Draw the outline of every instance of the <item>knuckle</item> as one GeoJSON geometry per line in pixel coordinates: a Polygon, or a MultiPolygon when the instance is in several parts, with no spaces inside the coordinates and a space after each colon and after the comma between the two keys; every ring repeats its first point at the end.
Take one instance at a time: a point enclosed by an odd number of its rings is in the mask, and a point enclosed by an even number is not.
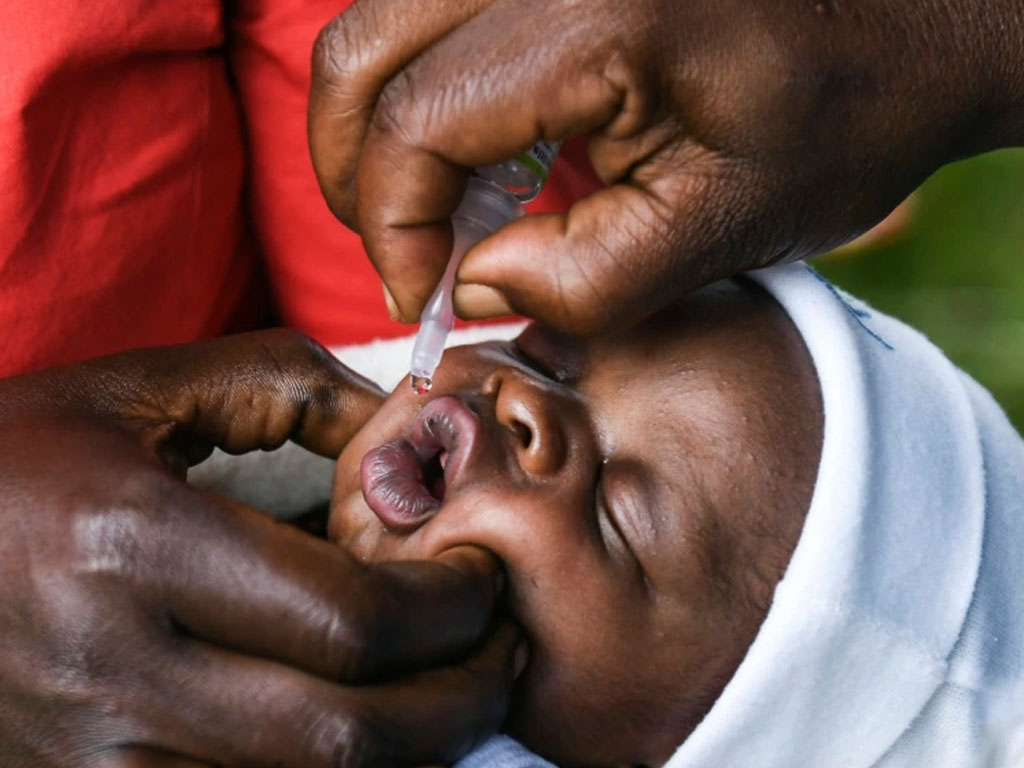
{"type": "Polygon", "coordinates": [[[339,381],[343,374],[340,363],[335,356],[320,343],[303,333],[288,329],[278,329],[280,344],[288,353],[286,360],[278,361],[279,369],[295,377],[301,384],[300,389],[303,399],[316,406],[327,408],[334,404],[339,396],[339,381]]]}
{"type": "Polygon", "coordinates": [[[313,74],[320,84],[340,88],[355,78],[371,64],[380,36],[374,32],[373,18],[366,2],[356,2],[347,10],[330,21],[318,34],[313,47],[313,74]]]}
{"type": "Polygon", "coordinates": [[[148,531],[152,534],[152,515],[137,498],[132,499],[134,479],[126,479],[128,500],[104,505],[82,504],[70,511],[59,568],[33,575],[35,588],[32,606],[25,618],[32,622],[31,664],[24,670],[4,670],[6,690],[20,689],[27,700],[44,695],[49,711],[61,713],[63,731],[81,736],[116,738],[144,719],[147,708],[139,706],[161,668],[153,654],[162,652],[166,626],[156,615],[158,607],[147,604],[144,572],[148,569],[154,552],[144,546],[148,531]]]}
{"type": "Polygon", "coordinates": [[[71,516],[69,530],[73,571],[78,577],[126,580],[135,578],[146,562],[142,542],[151,523],[152,512],[136,500],[127,499],[98,506],[88,505],[74,511],[71,516]]]}
{"type": "Polygon", "coordinates": [[[1,761],[3,765],[79,766],[89,764],[94,756],[124,742],[130,742],[144,734],[146,728],[140,727],[139,701],[115,686],[95,684],[91,682],[58,683],[41,690],[38,677],[35,686],[21,700],[22,708],[0,728],[5,758],[11,759],[10,751],[20,749],[34,758],[31,762],[1,761]],[[40,708],[28,703],[41,695],[45,695],[45,701],[36,701],[40,708]]]}
{"type": "MultiPolygon", "coordinates": [[[[322,633],[322,645],[328,668],[337,680],[356,682],[370,678],[375,671],[378,653],[383,635],[380,612],[374,607],[372,597],[358,596],[353,599],[351,592],[344,604],[333,611],[324,623],[322,633]]],[[[358,595],[365,590],[355,590],[358,595]]]]}
{"type": "Polygon", "coordinates": [[[338,768],[364,768],[377,765],[390,764],[382,753],[384,746],[388,743],[375,723],[375,719],[364,707],[358,714],[343,707],[331,712],[318,714],[305,720],[305,742],[309,753],[317,763],[338,768]]]}
{"type": "Polygon", "coordinates": [[[261,366],[276,374],[305,381],[312,375],[314,379],[321,378],[332,366],[334,358],[323,346],[302,332],[290,329],[275,329],[258,334],[257,339],[257,354],[261,366]]]}
{"type": "Polygon", "coordinates": [[[271,350],[279,348],[283,350],[303,350],[313,347],[319,347],[318,343],[302,332],[288,328],[276,328],[260,332],[260,336],[264,349],[271,350]]]}
{"type": "Polygon", "coordinates": [[[336,72],[340,69],[337,62],[340,60],[339,51],[342,47],[341,40],[342,40],[340,15],[333,19],[320,30],[314,42],[312,57],[312,65],[314,77],[320,77],[329,81],[333,80],[336,72]]]}
{"type": "Polygon", "coordinates": [[[109,606],[92,604],[93,595],[81,591],[64,593],[64,604],[74,599],[79,607],[64,606],[64,624],[52,628],[36,649],[37,663],[33,665],[33,678],[27,687],[45,694],[48,701],[66,711],[88,714],[109,724],[131,721],[139,709],[138,705],[148,668],[147,664],[139,662],[147,657],[139,645],[139,636],[132,628],[133,618],[123,616],[115,621],[110,618],[109,606]]]}
{"type": "MultiPolygon", "coordinates": [[[[403,69],[390,80],[381,92],[372,121],[372,127],[378,135],[394,138],[397,142],[412,146],[418,145],[420,136],[424,134],[429,121],[430,105],[425,106],[419,103],[417,96],[420,90],[417,78],[407,69],[403,69]]],[[[444,100],[437,94],[433,94],[435,105],[444,100]]]]}
{"type": "MultiPolygon", "coordinates": [[[[274,397],[267,399],[266,389],[253,390],[252,403],[274,404],[272,425],[285,431],[279,436],[283,440],[292,429],[300,428],[303,420],[302,409],[313,407],[327,413],[334,412],[344,392],[345,372],[340,362],[322,345],[303,333],[289,329],[275,329],[254,334],[245,353],[246,378],[256,380],[273,391],[274,397]]],[[[268,429],[267,434],[277,434],[276,429],[268,429]]]]}

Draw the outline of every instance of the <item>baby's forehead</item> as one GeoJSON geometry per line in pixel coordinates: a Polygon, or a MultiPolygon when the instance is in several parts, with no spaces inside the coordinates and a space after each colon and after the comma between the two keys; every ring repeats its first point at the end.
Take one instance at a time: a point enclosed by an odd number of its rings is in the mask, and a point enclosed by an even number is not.
{"type": "Polygon", "coordinates": [[[638,471],[642,467],[658,498],[657,507],[678,510],[681,501],[699,497],[703,506],[714,507],[723,496],[723,488],[752,492],[760,479],[762,468],[770,464],[778,448],[775,435],[779,427],[771,398],[765,396],[748,370],[716,352],[716,360],[675,355],[664,344],[659,346],[660,358],[642,355],[622,355],[627,364],[618,367],[608,364],[592,372],[579,387],[607,452],[606,461],[630,461],[638,471]]]}
{"type": "Polygon", "coordinates": [[[653,313],[636,324],[620,326],[603,335],[578,340],[589,360],[613,365],[619,360],[641,372],[660,366],[664,375],[675,370],[686,372],[703,367],[714,369],[722,366],[755,367],[771,346],[764,343],[770,334],[772,324],[786,316],[774,299],[757,286],[743,282],[725,281],[700,290],[653,313]]]}
{"type": "Polygon", "coordinates": [[[589,343],[587,375],[579,386],[615,451],[647,466],[657,488],[661,514],[671,516],[673,510],[692,509],[696,499],[703,510],[719,515],[740,514],[758,498],[777,497],[780,507],[804,514],[803,502],[790,505],[796,484],[805,490],[807,475],[813,477],[819,445],[812,438],[820,418],[820,394],[813,365],[798,333],[783,310],[760,289],[740,285],[709,291],[656,315],[634,329],[589,343]]]}
{"type": "Polygon", "coordinates": [[[602,337],[583,341],[583,373],[578,382],[581,393],[649,424],[653,436],[665,428],[691,425],[712,432],[729,432],[742,439],[746,422],[766,404],[767,383],[787,374],[772,335],[772,325],[757,301],[733,295],[669,307],[634,327],[602,337]]]}

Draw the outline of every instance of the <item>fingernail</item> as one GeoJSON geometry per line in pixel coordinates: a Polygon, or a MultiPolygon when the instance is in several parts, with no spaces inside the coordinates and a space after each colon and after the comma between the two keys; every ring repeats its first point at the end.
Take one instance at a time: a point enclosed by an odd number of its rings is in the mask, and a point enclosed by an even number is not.
{"type": "Polygon", "coordinates": [[[463,284],[456,287],[454,297],[456,309],[458,314],[468,319],[480,319],[510,315],[515,313],[507,298],[499,291],[491,287],[477,284],[463,284]]]}
{"type": "Polygon", "coordinates": [[[385,301],[390,318],[395,321],[400,321],[401,315],[397,303],[386,285],[382,284],[385,301]]]}
{"type": "Polygon", "coordinates": [[[529,652],[528,647],[525,641],[521,641],[516,648],[514,655],[514,679],[518,679],[522,674],[527,664],[529,656],[529,652]]]}

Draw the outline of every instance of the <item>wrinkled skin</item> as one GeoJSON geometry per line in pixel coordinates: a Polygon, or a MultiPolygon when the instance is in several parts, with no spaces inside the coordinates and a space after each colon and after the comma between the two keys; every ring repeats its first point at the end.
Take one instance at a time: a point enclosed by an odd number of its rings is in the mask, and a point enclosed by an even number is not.
{"type": "Polygon", "coordinates": [[[496,564],[478,550],[453,548],[432,562],[364,566],[325,542],[184,484],[185,470],[218,446],[235,453],[276,447],[289,438],[325,455],[335,456],[380,403],[380,393],[301,335],[269,332],[158,350],[136,352],[0,381],[0,723],[0,752],[4,766],[25,767],[320,766],[416,765],[453,760],[494,729],[504,716],[517,640],[516,630],[491,620],[497,580],[496,564]]]}
{"type": "Polygon", "coordinates": [[[448,220],[463,192],[467,169],[512,157],[539,140],[587,135],[592,164],[608,188],[576,204],[567,215],[543,215],[518,221],[472,250],[460,268],[456,302],[462,316],[481,317],[514,310],[567,332],[584,335],[638,320],[702,284],[755,267],[823,252],[872,227],[940,165],[985,150],[1024,143],[1024,9],[1017,0],[741,0],[421,0],[359,0],[321,33],[314,55],[309,134],[314,163],[325,198],[339,219],[359,232],[385,285],[392,314],[407,323],[416,319],[444,269],[452,240],[448,220]]]}

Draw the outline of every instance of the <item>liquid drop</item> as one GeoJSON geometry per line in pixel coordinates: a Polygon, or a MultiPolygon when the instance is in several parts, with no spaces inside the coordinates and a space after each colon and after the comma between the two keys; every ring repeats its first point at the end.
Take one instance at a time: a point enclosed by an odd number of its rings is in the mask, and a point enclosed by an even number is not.
{"type": "Polygon", "coordinates": [[[432,388],[432,380],[427,377],[423,377],[412,375],[411,378],[412,390],[418,395],[424,395],[430,392],[432,388]]]}

